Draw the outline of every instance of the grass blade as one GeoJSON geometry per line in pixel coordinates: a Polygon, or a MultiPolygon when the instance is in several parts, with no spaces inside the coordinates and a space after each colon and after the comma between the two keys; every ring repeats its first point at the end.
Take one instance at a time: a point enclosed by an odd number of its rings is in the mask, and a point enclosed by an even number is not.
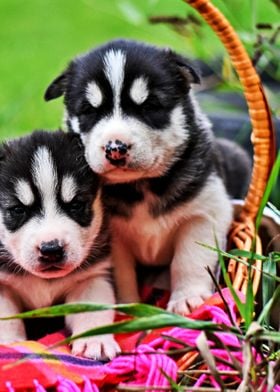
{"type": "Polygon", "coordinates": [[[267,257],[263,255],[262,255],[252,252],[246,250],[238,249],[233,249],[228,252],[228,253],[233,256],[236,256],[243,257],[247,258],[251,260],[257,260],[266,261],[267,259],[267,257]]]}
{"type": "Polygon", "coordinates": [[[65,339],[54,346],[52,348],[56,347],[60,345],[67,344],[76,339],[98,335],[109,334],[128,333],[162,328],[165,327],[179,327],[198,330],[220,331],[230,330],[234,333],[238,333],[238,330],[227,326],[206,321],[200,321],[188,319],[180,316],[166,313],[167,314],[157,315],[124,321],[102,326],[91,329],[77,335],[75,335],[65,339]]]}
{"type": "Polygon", "coordinates": [[[86,334],[88,333],[94,333],[99,334],[112,333],[131,332],[143,330],[161,328],[167,326],[177,326],[189,329],[202,330],[211,330],[220,331],[231,330],[236,333],[240,332],[235,328],[230,328],[226,326],[217,324],[207,321],[196,320],[175,314],[150,305],[138,304],[111,305],[93,304],[73,304],[58,305],[46,308],[39,309],[22,313],[8,317],[2,317],[0,320],[33,318],[42,317],[49,317],[64,316],[71,314],[104,310],[113,309],[121,311],[129,315],[136,316],[136,318],[131,320],[116,323],[96,328],[87,332],[84,336],[91,336],[86,334]],[[123,330],[119,329],[121,325],[125,328],[123,330]]]}
{"type": "Polygon", "coordinates": [[[244,319],[246,328],[248,329],[250,325],[253,320],[254,314],[254,297],[252,280],[251,271],[251,266],[249,263],[247,274],[248,274],[248,278],[246,294],[246,303],[244,311],[245,315],[244,319]]]}
{"type": "MultiPolygon", "coordinates": [[[[240,258],[237,256],[232,255],[230,252],[226,252],[222,250],[218,250],[218,249],[219,248],[208,245],[205,244],[197,241],[196,243],[204,247],[217,253],[220,252],[223,257],[232,258],[238,262],[239,262],[247,266],[249,266],[250,263],[241,258],[240,258]]],[[[260,271],[263,273],[275,280],[275,281],[280,283],[280,277],[276,276],[277,275],[270,274],[264,271],[260,271]]],[[[280,261],[279,258],[279,252],[272,252],[277,256],[273,258],[275,258],[275,261],[280,261]]],[[[250,267],[255,270],[259,271],[261,270],[253,265],[250,267]]],[[[251,254],[251,252],[248,253],[251,254]]]]}
{"type": "MultiPolygon", "coordinates": [[[[269,301],[273,298],[275,290],[276,284],[275,280],[263,273],[262,278],[262,300],[263,306],[264,308],[269,301]]],[[[263,271],[272,275],[277,275],[277,267],[276,262],[275,262],[273,257],[273,253],[270,253],[268,259],[264,264],[263,262],[263,271]]],[[[269,313],[267,312],[262,316],[264,317],[263,321],[264,321],[266,325],[269,325],[269,313]]]]}
{"type": "Polygon", "coordinates": [[[268,341],[272,342],[272,341],[279,344],[280,342],[280,332],[276,331],[270,331],[266,330],[262,332],[261,332],[257,335],[252,338],[255,340],[268,341]]]}
{"type": "Polygon", "coordinates": [[[173,315],[173,314],[157,307],[151,305],[141,304],[124,304],[116,305],[84,303],[72,303],[66,304],[52,306],[29,311],[12,316],[8,317],[0,317],[0,320],[16,319],[35,318],[45,318],[63,316],[70,314],[89,312],[101,311],[111,309],[124,313],[128,315],[139,317],[151,316],[155,315],[168,314],[173,315]]]}
{"type": "Polygon", "coordinates": [[[245,314],[245,304],[243,303],[242,302],[234,289],[230,278],[225,264],[224,258],[220,249],[219,248],[217,241],[216,242],[216,250],[218,253],[218,258],[222,273],[224,281],[229,289],[237,307],[242,318],[245,319],[246,315],[245,314]]]}
{"type": "Polygon", "coordinates": [[[217,369],[217,367],[215,359],[209,347],[209,344],[205,333],[204,331],[200,333],[200,334],[196,340],[196,343],[201,355],[205,361],[212,375],[216,381],[219,385],[222,391],[225,390],[225,386],[219,373],[217,369]]]}
{"type": "Polygon", "coordinates": [[[268,327],[269,323],[269,319],[270,313],[272,307],[279,297],[280,295],[280,286],[278,286],[274,292],[272,296],[265,304],[258,318],[258,323],[262,325],[264,322],[268,327]]]}
{"type": "Polygon", "coordinates": [[[280,210],[270,202],[267,203],[270,209],[279,217],[280,217],[280,210]]]}
{"type": "Polygon", "coordinates": [[[262,198],[258,212],[256,218],[256,231],[257,233],[262,219],[263,211],[267,203],[273,187],[278,177],[280,169],[280,152],[279,150],[277,157],[270,174],[264,194],[262,198]]]}

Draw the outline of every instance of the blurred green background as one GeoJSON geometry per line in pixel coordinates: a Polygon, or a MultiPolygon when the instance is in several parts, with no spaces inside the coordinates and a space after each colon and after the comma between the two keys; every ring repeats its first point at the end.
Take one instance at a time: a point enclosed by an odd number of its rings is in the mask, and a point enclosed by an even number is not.
{"type": "MultiPolygon", "coordinates": [[[[159,24],[153,25],[148,22],[149,16],[166,15],[174,15],[184,18],[186,14],[197,15],[190,7],[180,0],[9,0],[0,0],[0,139],[12,137],[40,128],[56,128],[61,125],[62,109],[62,99],[45,104],[43,100],[44,90],[52,80],[65,66],[72,57],[106,41],[117,37],[132,38],[164,46],[169,46],[192,58],[201,58],[208,62],[223,55],[224,51],[219,41],[207,25],[198,26],[190,21],[181,34],[177,34],[170,26],[159,24]]],[[[232,22],[251,53],[257,40],[256,22],[271,23],[274,27],[279,21],[279,8],[276,1],[264,0],[215,0],[213,1],[232,22]]],[[[234,90],[238,90],[238,85],[232,76],[232,71],[224,60],[223,70],[225,85],[234,90]]],[[[279,107],[279,100],[273,96],[271,100],[275,112],[279,107]]],[[[214,102],[214,111],[220,109],[214,102]]]]}

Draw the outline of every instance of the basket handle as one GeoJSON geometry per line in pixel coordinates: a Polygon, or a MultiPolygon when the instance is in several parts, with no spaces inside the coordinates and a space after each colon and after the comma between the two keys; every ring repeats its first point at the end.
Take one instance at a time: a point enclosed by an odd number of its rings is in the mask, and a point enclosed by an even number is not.
{"type": "Polygon", "coordinates": [[[243,208],[239,218],[242,221],[246,221],[248,218],[254,220],[257,214],[265,189],[271,169],[275,160],[276,152],[275,132],[269,107],[260,79],[244,47],[235,31],[223,14],[208,0],[183,0],[197,10],[214,31],[220,39],[228,53],[239,77],[244,90],[244,94],[248,105],[252,128],[251,140],[253,144],[254,152],[253,170],[251,180],[243,208]]]}

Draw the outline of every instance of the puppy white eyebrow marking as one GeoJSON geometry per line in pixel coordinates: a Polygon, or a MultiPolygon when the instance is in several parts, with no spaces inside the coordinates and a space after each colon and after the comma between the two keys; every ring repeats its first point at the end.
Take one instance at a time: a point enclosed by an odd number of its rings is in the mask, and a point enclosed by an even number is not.
{"type": "Polygon", "coordinates": [[[16,195],[20,202],[26,206],[31,206],[35,199],[30,185],[27,181],[23,179],[19,179],[16,184],[15,187],[16,195]]]}
{"type": "Polygon", "coordinates": [[[80,133],[80,126],[78,117],[75,116],[69,119],[72,129],[75,133],[80,133]]]}
{"type": "Polygon", "coordinates": [[[50,214],[57,210],[56,196],[57,178],[57,174],[52,156],[46,145],[38,148],[34,154],[33,158],[32,167],[32,173],[35,185],[37,186],[42,198],[42,200],[46,215],[49,211],[50,214]]]}
{"type": "Polygon", "coordinates": [[[99,87],[96,82],[89,82],[86,88],[86,97],[87,99],[94,108],[98,108],[102,103],[103,99],[103,95],[99,87]]]}
{"type": "Polygon", "coordinates": [[[112,87],[114,95],[114,104],[115,112],[120,112],[120,96],[124,79],[124,73],[125,69],[126,57],[123,51],[111,49],[105,53],[104,60],[105,70],[105,74],[112,87]]]}
{"type": "Polygon", "coordinates": [[[141,104],[146,100],[149,94],[148,88],[147,81],[144,77],[139,77],[134,80],[130,89],[130,96],[131,98],[135,103],[140,105],[141,104]]]}
{"type": "Polygon", "coordinates": [[[74,176],[69,175],[65,175],[62,180],[61,189],[61,195],[62,199],[65,203],[69,203],[75,196],[77,192],[77,186],[76,182],[73,177],[74,176]]]}

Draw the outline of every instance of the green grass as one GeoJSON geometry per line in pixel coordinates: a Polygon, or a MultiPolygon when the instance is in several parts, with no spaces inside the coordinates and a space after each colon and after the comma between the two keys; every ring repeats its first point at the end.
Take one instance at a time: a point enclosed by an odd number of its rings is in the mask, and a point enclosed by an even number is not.
{"type": "MultiPolygon", "coordinates": [[[[72,57],[108,40],[119,37],[131,38],[174,48],[192,57],[212,58],[223,51],[219,41],[206,25],[202,30],[203,42],[191,35],[188,39],[178,35],[165,26],[151,26],[147,21],[148,16],[162,14],[174,14],[183,16],[192,9],[180,0],[24,0],[1,0],[0,5],[1,22],[0,27],[0,84],[1,88],[0,101],[0,139],[10,138],[38,128],[56,128],[61,125],[62,109],[62,100],[47,103],[43,101],[43,93],[48,84],[64,67],[72,57]]],[[[255,12],[251,12],[252,1],[237,0],[231,1],[214,0],[214,1],[232,21],[237,29],[243,32],[245,26],[248,34],[242,37],[248,41],[255,18],[259,21],[277,22],[279,16],[274,5],[267,0],[256,1],[255,12]]]]}
{"type": "MultiPolygon", "coordinates": [[[[1,87],[0,104],[0,137],[5,138],[25,133],[30,130],[43,127],[48,128],[56,128],[61,124],[62,103],[57,101],[46,104],[43,100],[43,93],[48,84],[64,67],[72,57],[95,46],[113,38],[122,37],[139,39],[163,45],[180,46],[181,39],[164,26],[150,27],[141,14],[138,16],[139,20],[129,21],[121,10],[121,6],[124,2],[105,0],[101,2],[93,0],[1,0],[0,5],[1,22],[0,33],[0,83],[1,87]]],[[[153,1],[144,1],[146,9],[150,3],[152,8],[153,1]]],[[[186,8],[178,0],[179,9],[186,8]]]]}

